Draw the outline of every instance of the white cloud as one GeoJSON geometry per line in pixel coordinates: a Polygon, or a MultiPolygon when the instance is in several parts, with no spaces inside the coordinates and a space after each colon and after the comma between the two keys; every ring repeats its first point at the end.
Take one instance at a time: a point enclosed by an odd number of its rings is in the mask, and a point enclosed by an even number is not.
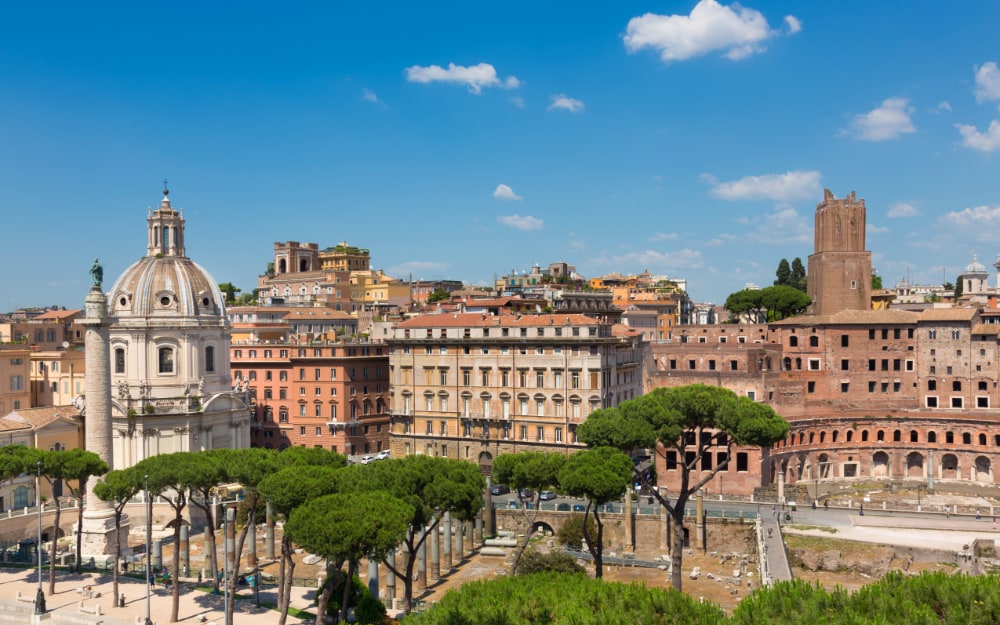
{"type": "Polygon", "coordinates": [[[975,77],[976,86],[975,91],[977,102],[1000,100],[1000,70],[995,62],[990,61],[981,66],[976,68],[975,77]]]}
{"type": "Polygon", "coordinates": [[[493,197],[501,200],[518,201],[522,200],[524,198],[518,195],[507,185],[503,184],[499,184],[493,193],[493,197]]]}
{"type": "Polygon", "coordinates": [[[793,207],[778,207],[774,212],[766,214],[760,219],[756,221],[756,228],[747,233],[747,238],[759,244],[774,245],[808,244],[813,242],[813,220],[802,217],[793,207]]]}
{"type": "Polygon", "coordinates": [[[896,218],[915,217],[920,216],[921,213],[915,205],[909,202],[900,202],[893,205],[887,213],[887,217],[892,218],[896,218]]]}
{"type": "Polygon", "coordinates": [[[587,245],[586,242],[578,239],[571,239],[569,244],[571,248],[577,250],[581,250],[586,249],[587,245]]]}
{"type": "MultiPolygon", "coordinates": [[[[718,183],[711,191],[712,195],[728,200],[765,200],[788,201],[818,197],[822,190],[820,186],[821,173],[815,170],[798,170],[780,174],[770,174],[759,176],[749,176],[735,181],[718,183]]],[[[707,175],[702,175],[703,180],[715,180],[707,175]]]]}
{"type": "Polygon", "coordinates": [[[951,112],[952,108],[949,101],[942,101],[931,111],[934,113],[951,112]]]}
{"type": "Polygon", "coordinates": [[[363,88],[362,93],[361,100],[364,101],[373,103],[378,105],[384,108],[387,108],[386,104],[381,100],[380,100],[376,94],[367,88],[363,88]]]}
{"type": "Polygon", "coordinates": [[[658,232],[649,237],[650,241],[656,242],[668,240],[676,240],[680,237],[677,233],[666,233],[658,232]]]}
{"type": "Polygon", "coordinates": [[[518,108],[524,108],[524,101],[522,97],[518,96],[513,96],[509,99],[513,105],[518,108]]]}
{"type": "Polygon", "coordinates": [[[405,70],[408,82],[424,83],[441,82],[465,85],[472,94],[480,94],[482,89],[490,87],[515,88],[521,84],[516,77],[511,76],[501,81],[498,77],[496,70],[491,64],[485,63],[467,67],[456,65],[450,62],[447,69],[437,65],[423,66],[414,65],[405,70]]]}
{"type": "Polygon", "coordinates": [[[974,126],[970,125],[956,124],[956,127],[963,138],[962,145],[968,148],[985,152],[992,152],[1000,148],[1000,121],[993,119],[985,133],[979,132],[974,126]]]}
{"type": "Polygon", "coordinates": [[[686,248],[668,252],[662,252],[655,250],[647,250],[628,252],[622,254],[610,256],[603,256],[594,260],[598,265],[614,267],[618,270],[626,270],[630,267],[640,267],[644,268],[653,267],[659,269],[669,268],[674,270],[687,269],[698,269],[703,267],[704,263],[700,251],[686,248]]]}
{"type": "Polygon", "coordinates": [[[869,234],[883,234],[889,232],[889,228],[877,226],[871,223],[866,223],[866,232],[869,234]]]}
{"type": "Polygon", "coordinates": [[[941,217],[941,221],[959,231],[963,237],[982,242],[995,242],[1000,241],[1000,206],[979,206],[950,212],[941,217]]]}
{"type": "Polygon", "coordinates": [[[893,97],[887,99],[877,108],[867,113],[856,115],[848,129],[842,132],[859,140],[874,141],[879,141],[898,138],[902,135],[916,132],[911,120],[913,110],[906,98],[893,97]]]}
{"type": "Polygon", "coordinates": [[[563,109],[573,113],[583,110],[585,106],[582,101],[569,97],[564,94],[558,94],[550,96],[551,102],[547,110],[563,109]]]}
{"type": "MultiPolygon", "coordinates": [[[[701,0],[692,10],[690,15],[660,15],[649,13],[629,20],[624,41],[627,51],[634,52],[647,48],[658,51],[663,62],[683,60],[719,51],[732,60],[738,60],[763,51],[765,41],[781,33],[770,28],[766,19],[759,11],[734,4],[730,7],[721,5],[715,0],[701,0]]],[[[793,16],[788,15],[784,21],[791,35],[801,30],[801,22],[793,16]]]]}
{"type": "Polygon", "coordinates": [[[544,224],[543,220],[532,216],[522,216],[515,214],[513,215],[500,216],[496,219],[502,224],[520,230],[535,230],[542,229],[544,224]]]}

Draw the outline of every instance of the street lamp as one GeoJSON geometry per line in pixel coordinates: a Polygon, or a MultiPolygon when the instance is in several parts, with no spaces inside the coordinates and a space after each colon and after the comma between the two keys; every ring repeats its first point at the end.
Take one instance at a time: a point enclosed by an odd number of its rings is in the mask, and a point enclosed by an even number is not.
{"type": "Polygon", "coordinates": [[[144,494],[146,502],[146,555],[145,559],[146,567],[145,571],[146,583],[146,614],[145,625],[153,625],[151,619],[151,577],[152,573],[151,566],[151,556],[150,552],[151,544],[151,519],[152,507],[149,495],[148,480],[148,475],[144,475],[144,494]]]}
{"type": "Polygon", "coordinates": [[[37,525],[38,539],[37,543],[38,561],[38,585],[36,594],[34,614],[41,615],[47,613],[42,583],[42,504],[40,488],[41,486],[41,460],[37,461],[36,490],[36,496],[38,512],[37,517],[37,525]]]}

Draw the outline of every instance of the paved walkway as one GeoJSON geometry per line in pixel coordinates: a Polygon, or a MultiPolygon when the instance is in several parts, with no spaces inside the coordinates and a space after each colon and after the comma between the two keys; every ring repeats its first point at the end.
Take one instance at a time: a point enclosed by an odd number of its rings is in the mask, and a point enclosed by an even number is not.
{"type": "MultiPolygon", "coordinates": [[[[53,596],[48,594],[48,568],[43,570],[43,589],[49,611],[85,616],[79,609],[80,602],[89,609],[99,604],[103,615],[99,620],[91,616],[85,620],[102,621],[109,625],[142,623],[146,615],[146,586],[144,582],[130,578],[121,578],[119,589],[126,599],[125,608],[119,608],[112,597],[112,575],[106,574],[86,573],[82,575],[57,572],[56,592],[53,596]],[[100,598],[87,598],[76,590],[90,585],[94,593],[100,593],[100,598]]],[[[179,622],[197,623],[204,622],[224,623],[223,595],[216,596],[194,589],[192,584],[182,584],[179,607],[179,622]]],[[[31,602],[17,602],[22,606],[33,608],[33,600],[37,591],[37,570],[11,569],[0,568],[0,602],[15,603],[18,591],[24,597],[30,598],[31,602]]],[[[278,619],[278,612],[262,608],[255,608],[250,590],[242,589],[236,599],[233,625],[273,625],[278,619]]],[[[172,604],[171,589],[158,585],[151,595],[151,619],[156,625],[168,623],[172,604]]],[[[291,604],[294,608],[313,610],[312,601],[315,590],[293,587],[291,604]]],[[[276,586],[265,586],[260,593],[262,603],[276,604],[276,586]]],[[[287,622],[291,625],[302,623],[301,619],[289,616],[287,622]]]]}
{"type": "Polygon", "coordinates": [[[775,582],[792,580],[793,576],[782,536],[782,530],[776,517],[766,514],[761,516],[760,523],[760,535],[758,539],[758,550],[762,565],[762,573],[765,584],[770,584],[775,582]]]}

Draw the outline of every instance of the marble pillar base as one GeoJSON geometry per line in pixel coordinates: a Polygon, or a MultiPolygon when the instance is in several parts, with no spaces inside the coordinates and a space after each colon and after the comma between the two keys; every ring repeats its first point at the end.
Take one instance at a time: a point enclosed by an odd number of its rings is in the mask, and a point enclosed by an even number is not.
{"type": "Polygon", "coordinates": [[[115,530],[115,519],[113,511],[107,510],[92,512],[85,511],[83,516],[81,557],[85,567],[93,558],[95,566],[102,567],[113,565],[117,545],[121,543],[121,556],[126,556],[131,553],[128,543],[131,522],[128,516],[123,514],[119,530],[115,530]]]}

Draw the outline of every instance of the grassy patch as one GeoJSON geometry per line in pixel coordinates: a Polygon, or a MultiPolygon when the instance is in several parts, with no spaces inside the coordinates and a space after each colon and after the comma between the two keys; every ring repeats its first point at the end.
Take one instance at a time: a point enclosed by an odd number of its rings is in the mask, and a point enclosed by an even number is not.
{"type": "Polygon", "coordinates": [[[819,552],[838,551],[844,559],[863,558],[870,556],[874,548],[880,548],[880,545],[819,536],[805,535],[788,535],[785,537],[788,550],[801,549],[819,552]]]}
{"type": "Polygon", "coordinates": [[[836,534],[838,530],[834,527],[822,526],[798,525],[786,525],[785,528],[801,531],[805,531],[816,530],[821,531],[832,534],[836,534]]]}

